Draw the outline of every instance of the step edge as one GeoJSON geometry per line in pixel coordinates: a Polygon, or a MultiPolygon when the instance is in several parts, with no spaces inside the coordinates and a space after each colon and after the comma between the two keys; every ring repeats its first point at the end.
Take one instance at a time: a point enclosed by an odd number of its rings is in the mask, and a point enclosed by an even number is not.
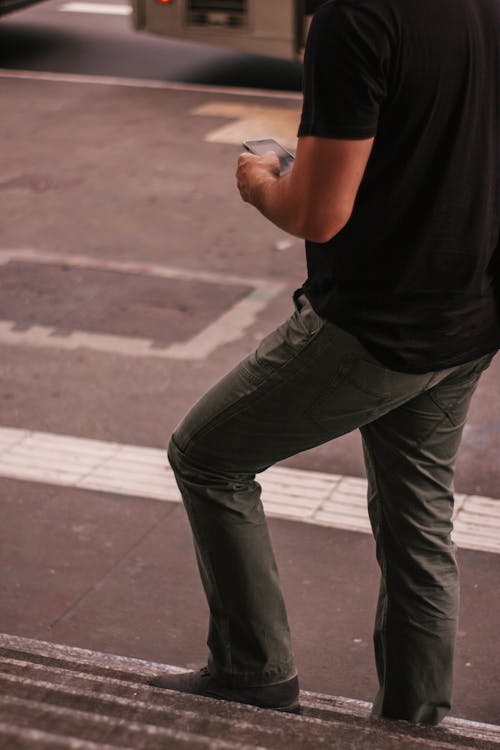
{"type": "MultiPolygon", "coordinates": [[[[85,721],[90,719],[93,724],[108,726],[119,726],[139,736],[141,732],[153,736],[162,736],[166,739],[174,739],[188,743],[195,741],[210,748],[216,739],[219,750],[267,750],[259,745],[223,740],[218,737],[201,735],[195,732],[188,732],[181,730],[174,730],[145,722],[129,720],[125,718],[117,718],[101,714],[91,714],[87,711],[81,709],[44,703],[43,701],[34,701],[25,698],[11,697],[6,696],[4,702],[0,696],[0,702],[21,705],[28,707],[35,704],[47,714],[78,719],[85,721]]],[[[122,750],[122,744],[116,746],[122,750]]],[[[95,746],[101,750],[100,745],[95,746]]],[[[19,727],[23,730],[27,727],[19,727]]],[[[93,740],[83,740],[91,742],[93,740]]],[[[37,729],[36,731],[45,731],[37,729]]]]}
{"type": "MultiPolygon", "coordinates": [[[[43,701],[26,698],[3,696],[0,700],[0,704],[21,706],[27,708],[38,706],[47,716],[58,717],[64,717],[70,721],[74,719],[81,721],[89,719],[93,725],[101,725],[111,727],[115,725],[132,732],[136,737],[139,732],[145,732],[152,736],[161,736],[183,742],[190,743],[194,741],[209,748],[216,742],[217,750],[269,750],[269,745],[256,744],[266,740],[261,737],[251,744],[230,740],[221,740],[219,735],[206,736],[195,732],[184,732],[180,730],[173,730],[143,721],[137,720],[132,721],[123,718],[90,713],[83,709],[44,703],[43,701]]],[[[465,737],[464,741],[457,742],[439,727],[437,736],[420,737],[414,733],[416,726],[411,726],[413,732],[408,735],[402,722],[391,722],[390,726],[383,726],[384,736],[402,742],[406,740],[425,746],[430,746],[435,750],[472,750],[472,746],[465,737]]],[[[306,723],[312,722],[323,724],[322,720],[306,717],[306,723]]],[[[352,730],[355,734],[359,733],[359,726],[353,726],[352,730]]],[[[335,727],[333,723],[325,722],[328,727],[335,727]]],[[[473,746],[479,750],[485,745],[473,746]]],[[[426,727],[432,732],[436,728],[426,727]]],[[[488,750],[491,750],[491,743],[488,743],[488,750]]],[[[85,739],[72,734],[80,740],[85,739]]],[[[123,744],[117,746],[122,750],[123,744]]],[[[257,725],[257,731],[261,728],[257,725]]]]}
{"type": "MultiPolygon", "coordinates": [[[[154,676],[160,672],[179,673],[186,671],[184,668],[152,661],[102,652],[88,649],[18,636],[0,632],[0,647],[9,648],[27,654],[39,655],[49,658],[57,658],[63,661],[80,661],[84,664],[119,670],[131,674],[138,673],[144,676],[154,676]]],[[[338,712],[365,718],[371,710],[371,704],[364,701],[321,693],[301,690],[301,699],[305,698],[305,706],[309,701],[338,712]]],[[[448,716],[441,722],[440,726],[449,730],[454,734],[461,732],[471,739],[488,737],[488,741],[496,741],[500,743],[500,726],[452,716],[448,716]]]]}
{"type": "MultiPolygon", "coordinates": [[[[2,678],[8,682],[26,684],[35,689],[49,690],[67,696],[81,696],[123,706],[134,706],[153,713],[167,710],[187,720],[196,716],[197,710],[209,709],[209,705],[214,699],[203,696],[188,696],[192,706],[188,709],[177,706],[160,706],[148,703],[143,696],[137,698],[125,697],[111,693],[94,691],[91,686],[87,689],[57,683],[3,672],[2,678]]],[[[343,702],[353,704],[350,711],[345,711],[337,698],[336,706],[332,708],[326,701],[305,701],[302,706],[329,712],[330,716],[323,717],[303,715],[279,715],[283,718],[303,725],[310,724],[334,726],[345,724],[347,719],[359,719],[363,722],[370,718],[364,710],[360,712],[359,707],[364,708],[371,705],[360,701],[352,700],[343,702]]],[[[443,726],[444,722],[436,728],[442,735],[439,739],[440,743],[457,737],[466,742],[470,740],[500,745],[500,736],[479,731],[464,733],[462,729],[463,720],[456,720],[457,726],[443,726]]],[[[240,726],[252,727],[252,716],[264,710],[253,706],[234,703],[231,707],[241,715],[231,720],[223,716],[216,716],[216,723],[233,725],[236,729],[240,726]]],[[[5,704],[19,702],[24,704],[45,705],[35,697],[21,697],[4,695],[0,697],[0,703],[5,704]]],[[[388,735],[399,735],[405,728],[405,722],[392,722],[384,728],[388,735]]],[[[54,712],[71,711],[93,717],[91,711],[52,704],[54,712]]],[[[116,717],[105,712],[94,715],[105,721],[123,721],[122,717],[116,717]]],[[[144,720],[136,719],[136,723],[153,726],[154,717],[144,717],[144,720]]],[[[133,689],[133,683],[112,679],[113,682],[133,689]]],[[[268,727],[257,726],[259,733],[274,734],[268,727]]],[[[191,736],[201,739],[202,735],[193,730],[191,736]]],[[[92,675],[82,673],[84,679],[92,679],[92,675]]],[[[163,693],[176,694],[176,691],[160,691],[163,693]]],[[[416,725],[408,725],[414,732],[416,725]]],[[[65,671],[55,668],[50,668],[60,672],[65,671]]],[[[214,727],[214,731],[219,732],[220,728],[214,727]]],[[[146,687],[143,683],[135,687],[146,687]]],[[[476,722],[478,728],[484,726],[476,722]]],[[[429,726],[424,729],[435,729],[429,726]]],[[[307,692],[309,696],[316,694],[307,692]]]]}
{"type": "MultiPolygon", "coordinates": [[[[195,695],[184,696],[194,707],[184,709],[173,706],[158,706],[147,702],[139,698],[135,699],[98,691],[58,684],[53,682],[0,672],[0,679],[8,682],[27,685],[32,688],[50,691],[63,695],[99,699],[125,707],[129,706],[139,706],[146,710],[156,711],[169,710],[175,713],[186,715],[187,720],[197,714],[196,708],[208,708],[215,703],[222,704],[220,700],[207,696],[195,695]]],[[[280,712],[272,712],[274,716],[285,721],[291,721],[304,724],[327,725],[345,724],[348,715],[334,711],[335,719],[280,712]]],[[[239,712],[242,718],[230,720],[219,716],[215,717],[223,723],[229,722],[238,726],[248,725],[252,726],[250,719],[260,715],[271,713],[270,710],[247,704],[231,702],[232,710],[239,712]]],[[[43,704],[36,696],[20,698],[18,696],[0,695],[0,702],[7,702],[11,699],[30,702],[34,704],[43,704]]],[[[165,695],[179,696],[179,692],[159,688],[149,687],[151,691],[165,695]]],[[[264,732],[272,735],[272,732],[264,728],[264,732]]],[[[56,708],[64,708],[55,703],[56,708]]],[[[121,683],[130,686],[131,682],[121,683]]]]}
{"type": "Polygon", "coordinates": [[[149,675],[156,674],[157,669],[171,669],[173,673],[182,673],[185,669],[147,660],[119,655],[78,647],[18,636],[4,633],[0,633],[0,647],[7,648],[29,654],[51,657],[69,661],[76,660],[89,664],[93,664],[97,662],[98,666],[108,667],[113,664],[118,666],[112,667],[132,674],[136,671],[143,670],[140,674],[149,675]]]}
{"type": "Polygon", "coordinates": [[[94,742],[89,740],[83,740],[77,737],[70,736],[66,737],[47,731],[25,727],[20,727],[4,722],[0,722],[0,738],[6,736],[35,740],[47,740],[54,744],[55,747],[68,748],[68,750],[134,750],[134,748],[121,745],[119,746],[94,742]]]}
{"type": "MultiPolygon", "coordinates": [[[[33,688],[50,689],[57,693],[74,696],[81,696],[98,699],[126,707],[130,705],[152,713],[164,714],[168,712],[186,720],[199,718],[200,713],[195,708],[208,707],[215,699],[204,696],[186,696],[192,705],[195,700],[195,706],[185,708],[173,705],[149,703],[143,696],[137,698],[93,690],[91,685],[86,688],[60,684],[56,682],[13,674],[8,672],[2,672],[0,663],[0,682],[3,678],[8,682],[27,685],[33,688]]],[[[253,728],[254,724],[249,720],[265,709],[244,704],[232,703],[234,710],[239,711],[242,716],[231,718],[217,715],[215,719],[223,725],[231,725],[237,729],[253,728]]],[[[109,678],[117,687],[122,686],[134,689],[142,687],[152,692],[178,696],[176,691],[154,688],[143,683],[136,684],[125,681],[109,678]]],[[[13,701],[26,701],[34,704],[43,703],[36,696],[20,698],[16,696],[0,695],[0,705],[13,701]]],[[[324,723],[322,719],[315,717],[299,717],[303,719],[318,724],[324,723]]],[[[267,734],[272,734],[272,730],[261,725],[256,725],[260,732],[267,734]]],[[[82,672],[82,678],[91,680],[92,676],[82,672]]],[[[56,707],[64,708],[56,703],[56,707]]],[[[335,722],[329,721],[330,726],[335,722]]],[[[343,722],[340,717],[338,723],[343,722]]],[[[67,670],[56,670],[62,672],[67,670]]]]}

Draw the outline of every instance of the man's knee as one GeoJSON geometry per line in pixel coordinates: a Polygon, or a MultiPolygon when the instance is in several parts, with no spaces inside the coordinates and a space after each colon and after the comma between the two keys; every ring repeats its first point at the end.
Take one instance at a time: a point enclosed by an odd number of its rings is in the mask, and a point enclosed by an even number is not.
{"type": "Polygon", "coordinates": [[[182,431],[178,428],[171,437],[169,443],[167,453],[170,465],[177,479],[190,479],[203,477],[206,473],[211,474],[211,468],[203,449],[200,449],[196,442],[183,439],[182,431]]]}
{"type": "Polygon", "coordinates": [[[168,459],[171,467],[175,475],[178,476],[182,474],[185,469],[186,464],[189,460],[187,456],[180,448],[176,436],[175,432],[170,439],[167,451],[168,459]]]}

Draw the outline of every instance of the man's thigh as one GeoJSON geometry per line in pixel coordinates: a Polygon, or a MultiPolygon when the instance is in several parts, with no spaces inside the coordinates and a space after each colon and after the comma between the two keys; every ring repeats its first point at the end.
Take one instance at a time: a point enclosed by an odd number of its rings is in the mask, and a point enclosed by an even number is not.
{"type": "Polygon", "coordinates": [[[383,415],[362,429],[362,435],[383,467],[386,475],[399,467],[410,467],[422,464],[438,472],[440,467],[446,467],[446,472],[455,461],[472,396],[484,371],[489,365],[494,355],[490,354],[480,358],[435,374],[431,380],[428,388],[400,406],[383,415]]]}
{"type": "Polygon", "coordinates": [[[361,345],[354,337],[318,316],[305,298],[301,297],[296,311],[285,323],[264,339],[256,351],[244,360],[209,391],[192,409],[177,429],[173,437],[176,447],[201,465],[224,471],[258,473],[278,461],[328,441],[371,421],[424,390],[433,375],[411,375],[398,373],[383,367],[361,345]]]}
{"type": "Polygon", "coordinates": [[[493,355],[488,355],[452,369],[443,377],[435,376],[437,382],[424,392],[362,428],[362,435],[370,487],[369,498],[369,510],[376,537],[380,534],[387,549],[398,548],[404,538],[404,554],[424,558],[428,549],[435,554],[441,544],[445,548],[449,547],[453,504],[453,479],[455,463],[472,396],[482,373],[489,365],[493,355]]]}

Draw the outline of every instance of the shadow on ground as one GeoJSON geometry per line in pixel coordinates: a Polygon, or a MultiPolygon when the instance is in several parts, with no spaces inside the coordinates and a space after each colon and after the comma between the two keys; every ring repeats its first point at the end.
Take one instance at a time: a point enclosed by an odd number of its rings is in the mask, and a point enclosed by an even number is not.
{"type": "Polygon", "coordinates": [[[114,26],[106,19],[96,27],[93,17],[79,17],[76,24],[74,14],[43,14],[43,4],[8,17],[0,27],[0,67],[10,69],[61,72],[73,74],[100,75],[149,79],[231,87],[247,87],[270,90],[301,91],[302,65],[300,61],[289,61],[237,52],[231,50],[151,36],[133,32],[125,20],[114,26]]]}

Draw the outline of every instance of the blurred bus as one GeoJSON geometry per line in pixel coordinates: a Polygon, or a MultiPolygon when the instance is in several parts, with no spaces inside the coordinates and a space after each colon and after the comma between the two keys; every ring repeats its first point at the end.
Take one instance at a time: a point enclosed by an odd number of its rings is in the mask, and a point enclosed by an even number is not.
{"type": "Polygon", "coordinates": [[[135,29],[183,40],[228,47],[251,53],[293,60],[302,55],[310,17],[314,11],[325,0],[131,0],[133,25],[135,29]]]}

